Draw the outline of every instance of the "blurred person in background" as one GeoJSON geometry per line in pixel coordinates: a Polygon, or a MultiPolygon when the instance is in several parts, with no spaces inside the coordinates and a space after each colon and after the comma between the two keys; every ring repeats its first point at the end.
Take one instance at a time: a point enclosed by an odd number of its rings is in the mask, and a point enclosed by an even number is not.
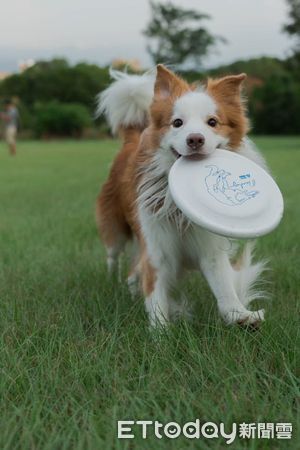
{"type": "Polygon", "coordinates": [[[10,154],[15,157],[16,153],[16,139],[19,121],[19,113],[17,108],[14,104],[12,100],[9,99],[4,102],[4,111],[0,113],[0,118],[4,121],[5,129],[5,139],[8,145],[10,154]]]}

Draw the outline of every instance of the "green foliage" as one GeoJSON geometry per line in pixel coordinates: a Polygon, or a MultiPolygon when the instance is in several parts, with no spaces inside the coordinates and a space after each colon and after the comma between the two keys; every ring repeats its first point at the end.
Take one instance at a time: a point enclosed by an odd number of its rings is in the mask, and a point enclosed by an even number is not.
{"type": "Polygon", "coordinates": [[[150,1],[152,16],[151,20],[143,34],[154,44],[147,46],[148,51],[155,63],[164,63],[180,65],[184,63],[189,63],[196,67],[201,65],[204,58],[219,38],[211,34],[206,28],[201,25],[202,21],[209,18],[209,16],[196,11],[175,6],[171,3],[158,3],[150,1]]]}
{"type": "MultiPolygon", "coordinates": [[[[107,87],[110,81],[108,69],[83,63],[71,66],[64,60],[56,59],[51,61],[41,61],[21,74],[11,76],[0,82],[0,100],[9,97],[19,97],[19,105],[22,130],[34,130],[36,135],[40,136],[52,133],[56,135],[80,135],[83,127],[77,123],[90,127],[95,108],[95,98],[96,94],[107,87]],[[76,106],[76,118],[72,116],[74,112],[72,104],[83,105],[81,113],[76,106]],[[63,103],[62,109],[58,107],[58,103],[63,103]],[[68,111],[66,105],[71,105],[68,111]],[[62,120],[61,127],[58,121],[62,120]]],[[[299,122],[300,63],[294,56],[283,61],[277,58],[265,57],[236,62],[205,72],[181,70],[182,76],[190,82],[203,81],[208,76],[214,77],[245,72],[249,76],[246,85],[250,115],[254,133],[291,133],[298,134],[300,129],[299,122]]],[[[108,131],[105,121],[102,117],[97,120],[97,126],[105,135],[108,131]]]]}
{"type": "Polygon", "coordinates": [[[291,70],[286,64],[286,62],[277,58],[269,57],[262,57],[260,58],[254,58],[247,60],[239,60],[227,65],[219,66],[204,72],[182,70],[181,73],[184,78],[190,82],[193,82],[206,79],[207,76],[216,77],[224,76],[230,74],[235,74],[246,73],[249,79],[257,79],[262,81],[266,80],[275,73],[285,75],[291,70]]]}
{"type": "Polygon", "coordinates": [[[89,126],[91,123],[90,115],[86,107],[81,104],[65,103],[60,103],[56,101],[43,104],[37,104],[34,109],[35,113],[35,123],[34,128],[37,136],[47,136],[51,135],[60,136],[68,136],[79,137],[85,127],[89,126]]]}
{"type": "Polygon", "coordinates": [[[83,63],[73,66],[69,66],[65,60],[55,60],[49,61],[44,61],[38,62],[33,66],[22,73],[7,78],[0,84],[0,95],[3,93],[10,96],[18,96],[27,106],[32,106],[38,101],[49,101],[56,100],[65,103],[80,103],[86,105],[89,109],[93,109],[95,104],[95,95],[107,85],[109,81],[108,69],[83,63]]]}
{"type": "Polygon", "coordinates": [[[267,80],[271,76],[276,73],[278,75],[287,73],[287,69],[283,61],[277,58],[271,57],[262,57],[258,58],[252,58],[248,60],[238,60],[233,63],[228,65],[220,66],[214,69],[209,71],[210,76],[218,76],[222,75],[233,74],[246,73],[248,77],[257,78],[261,80],[267,80]]]}
{"type": "MultiPolygon", "coordinates": [[[[38,135],[43,134],[45,125],[41,124],[41,120],[45,121],[44,116],[46,112],[42,112],[43,118],[39,117],[35,118],[36,113],[41,114],[39,108],[36,109],[36,105],[41,103],[44,104],[54,102],[59,102],[65,104],[80,104],[84,107],[81,111],[77,108],[77,118],[70,119],[71,113],[66,106],[62,106],[59,111],[59,116],[63,115],[63,125],[67,126],[65,131],[58,125],[58,117],[54,126],[55,118],[52,120],[47,119],[47,123],[52,125],[46,125],[49,133],[51,128],[55,133],[64,134],[73,134],[72,129],[77,129],[77,125],[74,127],[69,125],[70,120],[86,123],[87,111],[92,118],[95,107],[95,96],[108,85],[109,81],[108,69],[85,63],[81,63],[70,67],[66,60],[62,59],[54,59],[50,61],[40,61],[22,73],[13,75],[3,80],[0,84],[0,97],[18,97],[20,101],[21,124],[22,128],[34,128],[38,135]],[[65,119],[68,113],[69,119],[65,119]],[[80,114],[81,120],[78,119],[80,114]]],[[[58,108],[57,104],[53,103],[52,108],[58,108]]],[[[104,122],[104,119],[99,119],[98,123],[104,122]]],[[[46,115],[51,114],[50,109],[46,115]]]]}
{"type": "Polygon", "coordinates": [[[33,66],[22,73],[6,78],[1,84],[0,93],[4,92],[8,95],[15,95],[20,97],[25,104],[32,105],[37,101],[45,101],[56,100],[64,102],[81,103],[93,108],[95,95],[108,83],[109,79],[107,69],[92,65],[82,63],[72,67],[71,68],[65,60],[39,61],[33,66]]]}
{"type": "Polygon", "coordinates": [[[274,74],[262,85],[254,89],[251,96],[250,109],[250,115],[252,118],[255,133],[263,133],[267,132],[275,134],[290,134],[299,132],[300,128],[300,83],[294,80],[291,76],[274,74]]]}
{"type": "Polygon", "coordinates": [[[288,12],[289,22],[284,25],[283,30],[288,34],[295,40],[295,44],[293,50],[293,54],[287,61],[290,69],[294,72],[300,81],[300,0],[287,0],[288,6],[288,12]]]}
{"type": "Polygon", "coordinates": [[[300,0],[287,0],[288,5],[289,9],[288,15],[289,17],[289,22],[283,27],[284,31],[292,36],[295,36],[297,39],[300,46],[300,0]]]}

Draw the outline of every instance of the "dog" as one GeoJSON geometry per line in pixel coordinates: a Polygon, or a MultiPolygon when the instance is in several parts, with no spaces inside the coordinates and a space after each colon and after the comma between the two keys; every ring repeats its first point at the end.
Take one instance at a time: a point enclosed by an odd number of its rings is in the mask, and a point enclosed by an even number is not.
{"type": "Polygon", "coordinates": [[[251,301],[262,296],[256,285],[265,266],[264,262],[252,263],[253,242],[247,242],[238,258],[233,254],[234,242],[228,239],[210,232],[189,221],[175,205],[170,194],[168,184],[168,172],[178,157],[198,159],[211,154],[219,147],[244,155],[266,169],[265,160],[246,137],[249,127],[244,100],[241,93],[241,86],[247,75],[242,74],[207,80],[205,85],[190,85],[163,65],[158,65],[156,71],[140,75],[131,75],[116,71],[110,71],[114,82],[98,96],[97,115],[105,114],[113,132],[122,135],[123,146],[113,163],[109,176],[97,199],[96,218],[100,235],[106,248],[108,269],[112,273],[116,268],[119,257],[128,241],[136,243],[136,250],[128,277],[128,284],[133,292],[135,284],[139,285],[145,299],[145,306],[151,326],[164,326],[173,318],[184,311],[186,300],[183,294],[176,301],[174,294],[177,282],[187,270],[197,270],[202,272],[216,299],[220,314],[227,324],[239,324],[256,327],[264,318],[264,310],[253,311],[248,309],[251,301]]]}

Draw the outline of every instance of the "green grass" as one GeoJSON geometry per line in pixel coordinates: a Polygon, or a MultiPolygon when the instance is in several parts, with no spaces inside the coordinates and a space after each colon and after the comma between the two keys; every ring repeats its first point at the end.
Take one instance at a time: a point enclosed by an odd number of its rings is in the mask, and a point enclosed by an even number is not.
{"type": "Polygon", "coordinates": [[[124,419],[174,421],[181,423],[198,418],[202,421],[225,422],[228,428],[232,422],[292,422],[294,427],[293,440],[237,440],[230,447],[236,449],[300,449],[297,410],[299,399],[296,372],[299,361],[299,188],[300,138],[265,138],[255,140],[263,151],[284,194],[286,208],[284,219],[276,231],[258,241],[258,254],[269,258],[272,270],[267,274],[272,300],[267,306],[267,319],[260,331],[253,333],[234,327],[226,327],[218,316],[215,302],[205,282],[199,277],[192,277],[184,286],[197,311],[193,324],[183,322],[172,326],[159,340],[149,334],[142,299],[131,300],[125,283],[118,285],[109,279],[106,272],[104,253],[98,239],[94,222],[94,201],[118,146],[116,141],[88,142],[25,142],[19,144],[17,159],[9,158],[3,142],[0,146],[0,306],[1,339],[0,408],[0,449],[80,449],[84,450],[113,449],[223,449],[228,447],[222,439],[149,439],[145,442],[136,428],[136,440],[116,440],[116,421],[124,419]]]}

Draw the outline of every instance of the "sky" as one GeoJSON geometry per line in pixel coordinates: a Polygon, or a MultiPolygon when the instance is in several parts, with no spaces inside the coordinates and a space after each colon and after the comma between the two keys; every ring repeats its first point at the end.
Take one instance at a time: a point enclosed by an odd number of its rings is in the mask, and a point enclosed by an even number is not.
{"type": "MultiPolygon", "coordinates": [[[[66,57],[71,62],[85,61],[102,65],[108,64],[114,59],[139,59],[143,67],[151,67],[151,61],[146,51],[146,41],[141,32],[145,27],[150,17],[150,10],[148,0],[10,0],[1,3],[0,28],[0,71],[18,71],[18,61],[30,58],[37,59],[48,59],[55,56],[66,57]]],[[[172,3],[188,8],[193,8],[210,15],[211,19],[205,23],[211,33],[223,36],[227,40],[227,44],[219,44],[213,54],[208,57],[204,63],[205,67],[212,67],[242,59],[267,55],[282,57],[287,55],[292,45],[291,39],[280,31],[287,18],[287,6],[285,0],[173,0],[172,3]]]]}

